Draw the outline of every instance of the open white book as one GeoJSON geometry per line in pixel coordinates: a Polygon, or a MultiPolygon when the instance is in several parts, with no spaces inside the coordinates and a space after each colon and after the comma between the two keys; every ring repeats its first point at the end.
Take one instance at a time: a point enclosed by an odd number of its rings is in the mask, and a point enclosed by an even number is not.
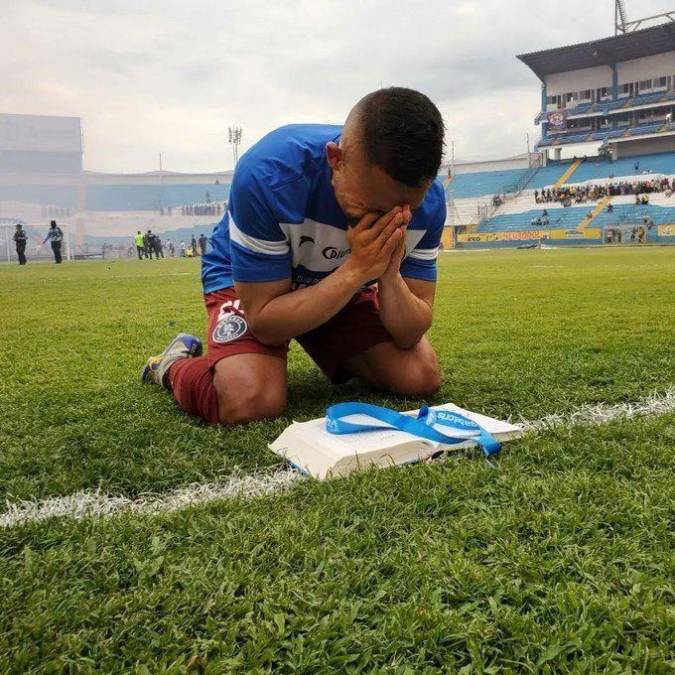
{"type": "MultiPolygon", "coordinates": [[[[476,445],[469,432],[456,431],[441,427],[437,428],[454,437],[467,437],[467,441],[460,444],[449,445],[421,438],[394,428],[335,436],[327,431],[325,417],[302,423],[293,423],[269,446],[272,451],[284,458],[302,472],[319,479],[342,476],[371,465],[388,466],[424,461],[439,453],[468,448],[476,445]]],[[[455,411],[474,421],[502,442],[520,437],[523,432],[521,427],[462,409],[451,403],[433,407],[437,410],[455,411]]],[[[373,422],[369,417],[361,415],[351,415],[348,421],[366,424],[373,422]]],[[[411,411],[403,414],[416,416],[419,411],[411,411]]]]}

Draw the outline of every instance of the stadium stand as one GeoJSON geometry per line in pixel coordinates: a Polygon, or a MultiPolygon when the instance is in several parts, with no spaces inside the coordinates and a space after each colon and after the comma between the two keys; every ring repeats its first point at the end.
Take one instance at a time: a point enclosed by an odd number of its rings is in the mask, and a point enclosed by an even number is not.
{"type": "Polygon", "coordinates": [[[602,141],[607,142],[613,139],[622,139],[646,135],[665,134],[672,134],[675,130],[675,126],[671,124],[666,124],[663,122],[631,126],[633,127],[624,127],[612,130],[598,131],[586,131],[578,133],[573,133],[565,132],[558,134],[546,134],[536,146],[541,148],[559,145],[576,144],[595,142],[602,141]]]}
{"type": "MultiPolygon", "coordinates": [[[[90,211],[155,211],[161,208],[174,207],[191,204],[205,204],[207,192],[211,201],[226,201],[229,195],[229,184],[149,185],[88,185],[85,192],[86,198],[86,209],[90,211]]],[[[76,204],[77,186],[41,185],[23,184],[25,185],[0,184],[0,201],[4,200],[41,205],[75,208],[76,204]]]]}
{"type": "Polygon", "coordinates": [[[71,208],[76,205],[76,194],[78,190],[73,186],[19,184],[3,184],[0,184],[0,201],[10,201],[34,204],[71,208]]]}
{"type": "Polygon", "coordinates": [[[451,191],[455,199],[474,198],[507,193],[514,191],[520,182],[527,173],[529,169],[518,169],[512,170],[459,174],[446,186],[446,193],[451,191]]]}
{"type": "MultiPolygon", "coordinates": [[[[519,213],[501,214],[488,219],[477,228],[477,232],[491,232],[520,231],[529,229],[538,230],[549,230],[560,229],[569,230],[576,229],[583,225],[589,212],[593,211],[594,205],[586,205],[582,207],[558,208],[548,209],[549,223],[548,228],[541,225],[534,225],[533,221],[542,216],[542,208],[519,213]]],[[[614,212],[608,212],[605,208],[591,223],[592,227],[601,228],[642,224],[645,217],[651,219],[654,225],[675,225],[675,206],[669,207],[651,204],[638,206],[632,203],[614,205],[614,212]]]]}
{"type": "Polygon", "coordinates": [[[613,161],[597,158],[587,160],[575,171],[573,183],[577,183],[613,177],[617,178],[631,176],[636,176],[646,172],[656,174],[675,175],[675,153],[662,153],[626,158],[613,161]],[[636,162],[638,167],[636,171],[636,162]]]}
{"type": "Polygon", "coordinates": [[[173,208],[188,204],[204,203],[207,192],[212,201],[225,201],[229,194],[229,185],[223,184],[200,184],[178,185],[91,185],[86,188],[86,209],[92,211],[151,211],[169,207],[173,208]]]}
{"type": "MultiPolygon", "coordinates": [[[[606,115],[611,112],[652,104],[665,104],[675,101],[675,92],[660,92],[631,97],[623,98],[616,101],[609,101],[594,103],[585,103],[566,109],[569,119],[579,115],[596,114],[594,113],[606,115]]],[[[541,112],[536,118],[535,123],[542,123],[546,118],[545,113],[541,112]]]]}

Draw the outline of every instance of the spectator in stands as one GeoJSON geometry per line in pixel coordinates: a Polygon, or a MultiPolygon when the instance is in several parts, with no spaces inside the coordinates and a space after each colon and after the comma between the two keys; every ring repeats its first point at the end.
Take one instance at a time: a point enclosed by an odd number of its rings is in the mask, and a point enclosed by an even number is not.
{"type": "Polygon", "coordinates": [[[202,257],[206,254],[207,250],[207,246],[208,240],[206,236],[202,233],[199,238],[199,246],[202,257]]]}
{"type": "Polygon", "coordinates": [[[63,232],[57,225],[56,221],[52,220],[50,223],[50,228],[45,238],[42,243],[45,244],[49,239],[56,264],[62,264],[62,253],[61,253],[63,238],[63,232]]]}
{"type": "Polygon", "coordinates": [[[17,253],[19,265],[25,265],[27,261],[25,253],[27,242],[27,235],[21,224],[16,224],[16,229],[13,236],[17,253]]]}
{"type": "Polygon", "coordinates": [[[145,257],[147,257],[145,251],[145,244],[144,237],[140,230],[135,234],[134,241],[136,248],[138,259],[141,260],[145,257]]]}

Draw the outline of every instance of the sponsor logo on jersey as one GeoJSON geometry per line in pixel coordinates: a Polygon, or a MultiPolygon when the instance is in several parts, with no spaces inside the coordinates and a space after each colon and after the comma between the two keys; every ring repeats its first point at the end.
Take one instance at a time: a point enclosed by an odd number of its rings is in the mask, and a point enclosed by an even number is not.
{"type": "Polygon", "coordinates": [[[322,254],[326,259],[331,260],[338,260],[343,258],[348,255],[351,251],[351,249],[339,250],[333,246],[329,246],[323,249],[322,254]]]}

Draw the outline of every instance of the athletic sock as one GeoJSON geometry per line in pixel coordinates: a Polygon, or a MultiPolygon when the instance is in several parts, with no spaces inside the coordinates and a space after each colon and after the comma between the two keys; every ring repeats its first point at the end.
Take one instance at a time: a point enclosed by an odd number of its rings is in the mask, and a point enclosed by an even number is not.
{"type": "Polygon", "coordinates": [[[168,382],[170,391],[181,409],[188,415],[200,418],[210,424],[219,424],[220,419],[217,393],[213,381],[213,372],[206,357],[180,359],[172,365],[168,373],[168,382]]]}

